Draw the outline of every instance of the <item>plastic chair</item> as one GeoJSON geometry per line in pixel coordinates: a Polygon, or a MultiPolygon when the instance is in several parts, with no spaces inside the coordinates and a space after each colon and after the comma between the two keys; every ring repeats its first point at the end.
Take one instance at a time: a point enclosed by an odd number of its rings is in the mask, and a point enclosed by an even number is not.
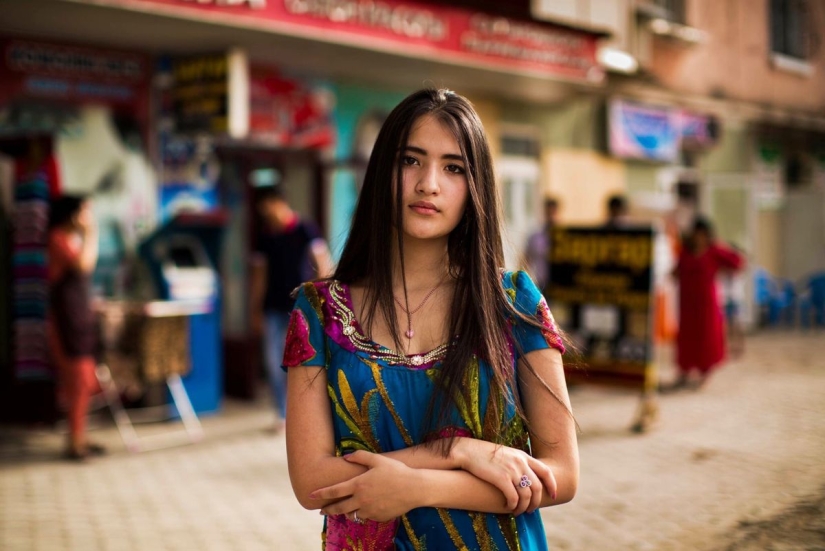
{"type": "Polygon", "coordinates": [[[762,268],[758,268],[753,272],[754,281],[755,305],[759,314],[758,318],[760,326],[772,325],[772,319],[774,315],[773,301],[775,294],[775,282],[768,272],[762,268]]]}
{"type": "Polygon", "coordinates": [[[806,328],[810,327],[812,321],[815,326],[821,326],[825,327],[825,272],[820,272],[812,275],[808,278],[800,302],[800,314],[802,326],[806,328]]]}
{"type": "Polygon", "coordinates": [[[792,282],[788,280],[780,280],[776,282],[777,289],[772,306],[772,322],[775,324],[780,324],[788,326],[793,326],[795,321],[796,305],[796,290],[792,282]]]}
{"type": "Polygon", "coordinates": [[[759,319],[761,326],[775,326],[780,325],[794,326],[797,302],[797,296],[796,289],[791,281],[773,278],[765,269],[759,268],[754,271],[754,281],[755,303],[760,314],[759,319]]]}

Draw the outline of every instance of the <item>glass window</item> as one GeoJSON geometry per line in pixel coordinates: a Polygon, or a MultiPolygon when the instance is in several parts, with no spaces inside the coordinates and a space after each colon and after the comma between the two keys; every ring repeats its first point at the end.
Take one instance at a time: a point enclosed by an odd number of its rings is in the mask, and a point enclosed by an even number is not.
{"type": "Polygon", "coordinates": [[[685,0],[654,0],[653,4],[667,12],[666,19],[675,23],[680,23],[684,24],[686,22],[685,13],[685,0]]]}
{"type": "Polygon", "coordinates": [[[770,12],[771,46],[772,52],[806,60],[810,54],[810,39],[807,22],[809,14],[807,0],[770,0],[770,12]]]}

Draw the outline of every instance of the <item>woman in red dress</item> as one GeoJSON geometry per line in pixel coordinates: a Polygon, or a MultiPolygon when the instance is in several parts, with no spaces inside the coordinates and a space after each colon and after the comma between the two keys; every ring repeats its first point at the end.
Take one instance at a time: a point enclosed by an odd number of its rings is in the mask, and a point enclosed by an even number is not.
{"type": "Polygon", "coordinates": [[[96,328],[91,301],[91,276],[98,257],[98,237],[90,203],[82,197],[63,196],[54,200],[50,206],[48,259],[49,309],[47,320],[47,334],[51,359],[58,372],[62,397],[66,402],[69,427],[69,440],[65,456],[71,459],[81,460],[92,454],[103,453],[102,446],[89,443],[86,438],[86,419],[91,396],[99,389],[95,374],[96,328]]]}
{"type": "Polygon", "coordinates": [[[676,274],[679,279],[679,330],[677,340],[677,363],[680,372],[675,387],[686,387],[691,371],[696,370],[699,374],[699,386],[705,383],[710,373],[725,358],[725,326],[716,283],[717,274],[721,271],[736,271],[742,267],[743,259],[737,252],[715,241],[711,222],[699,216],[695,222],[692,231],[686,239],[679,257],[676,274]]]}

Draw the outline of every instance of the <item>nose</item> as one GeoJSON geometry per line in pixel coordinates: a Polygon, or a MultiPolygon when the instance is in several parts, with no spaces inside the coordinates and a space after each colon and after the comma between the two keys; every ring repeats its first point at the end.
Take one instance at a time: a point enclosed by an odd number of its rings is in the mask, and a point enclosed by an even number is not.
{"type": "Polygon", "coordinates": [[[425,166],[425,169],[420,172],[420,178],[415,188],[417,192],[427,195],[438,194],[440,187],[438,180],[439,174],[437,165],[432,164],[425,166]]]}

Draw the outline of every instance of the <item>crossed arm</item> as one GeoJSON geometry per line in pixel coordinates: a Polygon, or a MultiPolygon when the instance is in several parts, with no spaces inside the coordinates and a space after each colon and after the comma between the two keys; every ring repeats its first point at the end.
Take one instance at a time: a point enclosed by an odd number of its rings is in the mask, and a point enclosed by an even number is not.
{"type": "Polygon", "coordinates": [[[358,510],[358,517],[382,521],[392,519],[416,507],[437,507],[462,509],[482,512],[520,514],[525,511],[569,501],[575,494],[578,481],[578,455],[574,423],[566,408],[570,407],[565,385],[560,354],[555,349],[530,352],[527,357],[538,374],[565,404],[558,403],[523,365],[519,366],[521,397],[530,426],[533,457],[519,450],[472,438],[458,438],[447,458],[430,447],[418,446],[381,454],[360,451],[344,457],[336,457],[330,405],[327,393],[327,380],[322,367],[295,368],[289,369],[287,430],[286,434],[290,478],[298,501],[307,509],[321,509],[324,514],[348,514],[358,510]],[[522,475],[527,475],[532,484],[526,488],[518,486],[522,475]]]}

